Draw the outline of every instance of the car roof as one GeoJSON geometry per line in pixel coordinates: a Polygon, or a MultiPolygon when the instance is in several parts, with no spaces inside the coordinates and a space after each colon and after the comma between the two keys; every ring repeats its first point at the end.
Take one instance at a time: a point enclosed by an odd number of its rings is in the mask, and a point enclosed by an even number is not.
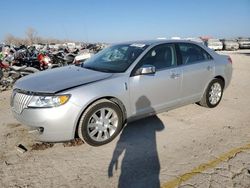
{"type": "Polygon", "coordinates": [[[191,43],[197,44],[197,42],[189,40],[177,39],[168,39],[170,40],[166,39],[167,40],[163,39],[159,39],[155,40],[145,40],[131,41],[116,43],[114,44],[141,44],[150,45],[148,46],[153,45],[165,43],[191,43]]]}
{"type": "MultiPolygon", "coordinates": [[[[217,55],[218,55],[215,51],[211,49],[206,47],[205,45],[200,42],[190,41],[192,40],[175,39],[158,39],[156,40],[145,40],[131,41],[119,43],[115,43],[118,44],[129,45],[133,44],[138,45],[144,45],[153,46],[161,44],[170,43],[184,43],[195,44],[199,46],[208,52],[209,52],[209,54],[213,56],[213,57],[217,55]]],[[[113,45],[115,45],[114,43],[113,45]]]]}

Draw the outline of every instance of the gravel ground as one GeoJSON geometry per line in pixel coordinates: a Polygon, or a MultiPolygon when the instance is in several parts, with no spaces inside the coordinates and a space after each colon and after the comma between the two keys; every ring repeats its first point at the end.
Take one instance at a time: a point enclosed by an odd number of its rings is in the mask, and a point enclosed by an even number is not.
{"type": "Polygon", "coordinates": [[[26,128],[13,119],[9,105],[10,91],[0,92],[0,187],[129,187],[183,187],[241,187],[250,188],[250,75],[250,50],[241,50],[236,52],[219,52],[231,55],[234,70],[232,81],[219,106],[214,109],[209,109],[193,104],[138,121],[130,124],[125,128],[118,138],[111,143],[100,147],[91,147],[77,140],[73,142],[49,144],[41,144],[36,142],[28,133],[26,128]],[[23,153],[18,152],[15,146],[22,143],[29,151],[23,153]],[[224,157],[228,154],[228,158],[224,157]]]}

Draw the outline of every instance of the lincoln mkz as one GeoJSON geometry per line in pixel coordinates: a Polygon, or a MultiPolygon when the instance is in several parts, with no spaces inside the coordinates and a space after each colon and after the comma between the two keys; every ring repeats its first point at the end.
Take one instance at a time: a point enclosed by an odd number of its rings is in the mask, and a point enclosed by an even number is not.
{"type": "Polygon", "coordinates": [[[14,117],[23,124],[28,126],[40,141],[51,142],[67,141],[79,137],[87,143],[94,146],[100,146],[113,140],[128,122],[188,104],[197,103],[205,107],[212,108],[217,106],[222,98],[223,92],[230,82],[232,74],[232,62],[230,57],[218,54],[204,45],[195,42],[182,40],[156,40],[154,41],[145,41],[129,42],[112,45],[99,52],[79,66],[67,66],[37,73],[20,79],[15,84],[11,99],[11,106],[14,117]]]}

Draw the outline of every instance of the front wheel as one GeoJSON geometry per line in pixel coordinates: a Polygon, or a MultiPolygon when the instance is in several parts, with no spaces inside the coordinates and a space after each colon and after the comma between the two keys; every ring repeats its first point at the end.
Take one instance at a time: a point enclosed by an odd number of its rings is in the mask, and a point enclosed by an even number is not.
{"type": "Polygon", "coordinates": [[[200,105],[205,107],[212,108],[216,107],[220,102],[222,98],[224,86],[224,82],[221,79],[215,78],[209,84],[200,102],[199,103],[200,105]]]}
{"type": "Polygon", "coordinates": [[[118,135],[122,128],[123,122],[122,112],[119,106],[111,101],[104,99],[103,99],[94,103],[87,108],[87,109],[83,114],[80,120],[78,127],[78,134],[81,139],[90,145],[94,146],[98,146],[103,145],[110,142],[118,135]]]}

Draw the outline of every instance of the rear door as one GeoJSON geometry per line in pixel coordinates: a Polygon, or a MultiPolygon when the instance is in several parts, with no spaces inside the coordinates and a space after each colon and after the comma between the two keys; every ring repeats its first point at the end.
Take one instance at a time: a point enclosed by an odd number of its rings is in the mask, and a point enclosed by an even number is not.
{"type": "Polygon", "coordinates": [[[179,57],[181,58],[182,64],[181,66],[183,75],[181,94],[180,98],[181,102],[195,102],[199,101],[204,92],[204,90],[208,84],[212,79],[214,74],[214,62],[212,56],[207,53],[204,49],[199,46],[195,44],[189,43],[179,43],[177,48],[178,48],[179,57]]]}

